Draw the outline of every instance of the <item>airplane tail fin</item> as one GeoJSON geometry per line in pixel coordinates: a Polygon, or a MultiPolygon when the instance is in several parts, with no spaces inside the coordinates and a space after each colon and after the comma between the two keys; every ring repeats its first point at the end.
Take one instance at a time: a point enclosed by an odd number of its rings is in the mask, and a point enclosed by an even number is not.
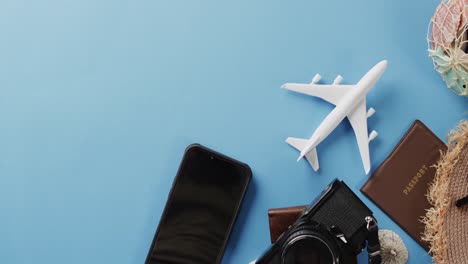
{"type": "MultiPolygon", "coordinates": [[[[304,139],[289,137],[286,141],[288,144],[295,148],[299,151],[301,151],[305,148],[308,141],[309,140],[304,139]]],[[[305,155],[305,157],[314,170],[314,171],[318,171],[319,167],[319,165],[317,153],[316,148],[313,148],[310,152],[305,155]]]]}

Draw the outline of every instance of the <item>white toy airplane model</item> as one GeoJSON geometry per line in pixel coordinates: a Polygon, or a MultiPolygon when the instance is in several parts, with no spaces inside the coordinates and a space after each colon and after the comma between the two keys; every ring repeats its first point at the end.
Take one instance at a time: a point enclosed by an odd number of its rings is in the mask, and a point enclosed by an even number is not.
{"type": "Polygon", "coordinates": [[[317,73],[310,84],[285,83],[281,88],[321,98],[335,105],[336,106],[324,120],[309,139],[303,139],[288,137],[286,142],[301,152],[298,161],[305,157],[316,172],[319,168],[319,166],[316,148],[341,122],[347,116],[355,133],[365,171],[367,175],[370,170],[369,142],[373,140],[378,134],[374,129],[368,136],[367,119],[376,112],[372,107],[366,112],[366,94],[374,85],[387,68],[387,61],[385,60],[380,62],[367,72],[356,85],[339,85],[343,78],[339,74],[331,85],[322,85],[316,84],[322,77],[317,73]]]}

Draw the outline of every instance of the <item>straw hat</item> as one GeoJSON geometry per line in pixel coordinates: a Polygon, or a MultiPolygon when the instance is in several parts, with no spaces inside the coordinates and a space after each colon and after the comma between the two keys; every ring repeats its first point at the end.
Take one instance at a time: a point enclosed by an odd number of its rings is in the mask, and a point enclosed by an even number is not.
{"type": "Polygon", "coordinates": [[[437,172],[434,181],[430,187],[428,195],[428,199],[433,207],[429,209],[423,221],[426,226],[423,238],[431,244],[430,252],[433,256],[434,262],[440,264],[447,264],[468,263],[468,204],[462,205],[459,203],[464,198],[468,196],[468,121],[462,121],[457,128],[448,135],[448,151],[442,155],[441,159],[437,165],[437,172]],[[456,204],[458,200],[458,207],[456,204]]]}

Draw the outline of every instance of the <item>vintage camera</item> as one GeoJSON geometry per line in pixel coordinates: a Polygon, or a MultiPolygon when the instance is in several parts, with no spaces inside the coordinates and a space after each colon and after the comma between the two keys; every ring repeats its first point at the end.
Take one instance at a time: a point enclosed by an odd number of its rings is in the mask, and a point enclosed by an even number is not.
{"type": "Polygon", "coordinates": [[[345,183],[339,180],[335,179],[316,199],[311,205],[306,208],[296,222],[290,226],[264,254],[254,263],[259,264],[299,264],[303,263],[332,264],[354,263],[357,255],[366,247],[366,242],[368,237],[370,224],[376,224],[372,212],[356,195],[345,183]]]}

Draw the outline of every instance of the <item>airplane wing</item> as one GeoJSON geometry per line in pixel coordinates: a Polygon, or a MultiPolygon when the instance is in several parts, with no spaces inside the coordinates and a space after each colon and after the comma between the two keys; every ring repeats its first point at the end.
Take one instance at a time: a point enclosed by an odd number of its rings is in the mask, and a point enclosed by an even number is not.
{"type": "Polygon", "coordinates": [[[329,85],[315,84],[306,84],[290,83],[286,83],[281,86],[282,88],[311,96],[318,97],[335,105],[338,104],[339,100],[355,85],[345,85],[333,84],[329,85]]]}
{"type": "Polygon", "coordinates": [[[355,133],[361,157],[366,174],[368,174],[370,170],[369,142],[372,138],[370,139],[368,135],[367,119],[366,106],[366,101],[364,98],[357,106],[348,116],[348,118],[355,133]]]}

